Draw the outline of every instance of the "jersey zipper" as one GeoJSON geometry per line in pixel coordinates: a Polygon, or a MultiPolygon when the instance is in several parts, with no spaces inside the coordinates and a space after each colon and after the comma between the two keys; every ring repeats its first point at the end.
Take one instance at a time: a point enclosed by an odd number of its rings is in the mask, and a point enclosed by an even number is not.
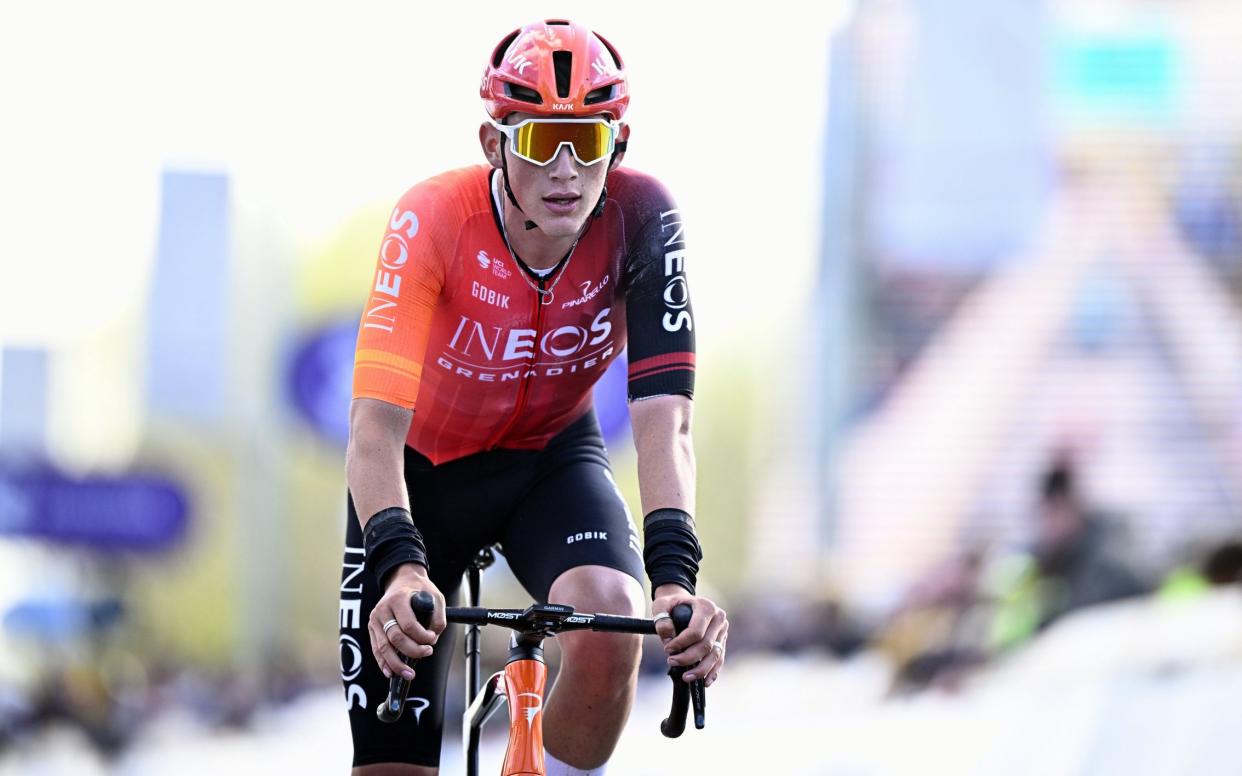
{"type": "Polygon", "coordinates": [[[522,414],[529,394],[529,387],[538,358],[542,319],[543,300],[546,283],[546,278],[538,278],[538,292],[536,296],[536,306],[534,324],[535,337],[532,346],[532,354],[529,366],[526,370],[527,374],[523,375],[519,388],[518,395],[513,414],[492,443],[491,449],[497,448],[522,414]]]}

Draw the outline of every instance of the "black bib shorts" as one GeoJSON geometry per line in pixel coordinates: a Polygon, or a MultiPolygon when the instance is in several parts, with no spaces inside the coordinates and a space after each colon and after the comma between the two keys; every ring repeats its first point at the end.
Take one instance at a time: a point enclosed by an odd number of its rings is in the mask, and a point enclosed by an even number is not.
{"type": "MultiPolygon", "coordinates": [[[[566,570],[587,564],[615,568],[642,582],[645,576],[638,536],[626,505],[614,483],[599,427],[593,409],[556,436],[542,451],[492,450],[436,465],[408,446],[405,451],[405,475],[414,520],[426,542],[431,581],[444,593],[450,605],[459,605],[461,581],[468,565],[482,547],[498,544],[512,571],[535,602],[545,602],[553,581],[566,570]]],[[[394,725],[379,722],[375,710],[386,698],[388,682],[373,658],[366,621],[381,595],[376,582],[364,568],[362,533],[351,497],[349,500],[339,611],[341,668],[354,745],[354,766],[393,762],[432,766],[439,765],[445,689],[451,660],[460,658],[455,646],[458,626],[452,625],[442,634],[432,657],[419,663],[404,715],[394,725]]]]}

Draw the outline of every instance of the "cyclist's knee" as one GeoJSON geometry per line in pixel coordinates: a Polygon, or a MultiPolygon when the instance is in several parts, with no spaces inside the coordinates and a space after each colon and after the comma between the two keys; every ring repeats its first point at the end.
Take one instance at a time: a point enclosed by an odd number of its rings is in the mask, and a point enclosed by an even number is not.
{"type": "Polygon", "coordinates": [[[624,698],[635,692],[641,658],[641,636],[580,631],[562,634],[557,637],[562,655],[558,684],[574,688],[573,692],[582,698],[593,697],[624,698]]]}
{"type": "MultiPolygon", "coordinates": [[[[549,596],[550,602],[568,604],[581,612],[641,616],[643,608],[642,589],[638,582],[628,575],[615,569],[599,566],[582,566],[564,572],[553,584],[549,596]]],[[[573,672],[576,667],[583,666],[590,678],[616,688],[636,676],[641,650],[641,636],[585,631],[576,631],[559,635],[556,640],[564,655],[563,669],[573,672]]]]}
{"type": "Polygon", "coordinates": [[[549,602],[572,605],[579,612],[612,614],[632,616],[641,616],[643,609],[643,590],[637,580],[621,571],[603,566],[589,565],[572,568],[562,573],[552,584],[548,598],[549,602]]]}
{"type": "Polygon", "coordinates": [[[439,768],[402,763],[380,763],[354,767],[350,776],[438,776],[439,768]]]}

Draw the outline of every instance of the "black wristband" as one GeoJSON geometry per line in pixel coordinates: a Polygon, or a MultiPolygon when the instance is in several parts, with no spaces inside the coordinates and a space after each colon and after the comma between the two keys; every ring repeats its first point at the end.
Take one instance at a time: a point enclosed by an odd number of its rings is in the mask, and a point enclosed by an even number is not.
{"type": "Polygon", "coordinates": [[[644,564],[651,583],[653,599],[656,589],[661,585],[673,583],[685,588],[691,594],[695,593],[699,563],[702,559],[702,550],[695,533],[693,517],[681,509],[664,508],[655,510],[644,518],[644,564]]]}
{"type": "Polygon", "coordinates": [[[382,595],[385,588],[387,576],[400,565],[412,563],[428,566],[425,544],[421,535],[414,523],[410,511],[401,507],[390,507],[374,514],[363,527],[363,538],[366,567],[370,570],[376,580],[382,595]]]}

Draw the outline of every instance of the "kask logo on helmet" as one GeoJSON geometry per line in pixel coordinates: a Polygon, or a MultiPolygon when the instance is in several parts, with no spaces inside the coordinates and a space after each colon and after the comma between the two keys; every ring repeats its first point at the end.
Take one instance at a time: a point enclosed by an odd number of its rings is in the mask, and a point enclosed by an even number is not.
{"type": "Polygon", "coordinates": [[[615,66],[601,55],[596,58],[592,63],[593,70],[599,75],[604,76],[615,75],[619,72],[615,66]]]}
{"type": "Polygon", "coordinates": [[[508,56],[506,60],[517,72],[520,75],[524,75],[526,69],[534,64],[528,57],[516,50],[529,36],[529,32],[515,40],[511,46],[513,53],[508,56]]]}

